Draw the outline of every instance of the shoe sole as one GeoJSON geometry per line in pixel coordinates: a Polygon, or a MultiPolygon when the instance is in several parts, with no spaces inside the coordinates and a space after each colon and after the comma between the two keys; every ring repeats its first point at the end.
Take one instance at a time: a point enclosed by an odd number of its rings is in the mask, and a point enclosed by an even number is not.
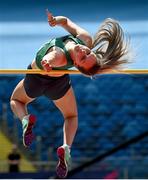
{"type": "Polygon", "coordinates": [[[29,147],[31,144],[34,138],[34,136],[32,130],[33,127],[36,121],[36,117],[34,115],[30,115],[29,118],[29,122],[25,132],[23,136],[23,143],[25,147],[29,147]]]}
{"type": "Polygon", "coordinates": [[[65,158],[65,149],[63,147],[59,147],[57,150],[57,155],[59,159],[58,166],[57,164],[56,170],[57,176],[60,178],[65,178],[66,177],[68,172],[68,168],[65,158]]]}

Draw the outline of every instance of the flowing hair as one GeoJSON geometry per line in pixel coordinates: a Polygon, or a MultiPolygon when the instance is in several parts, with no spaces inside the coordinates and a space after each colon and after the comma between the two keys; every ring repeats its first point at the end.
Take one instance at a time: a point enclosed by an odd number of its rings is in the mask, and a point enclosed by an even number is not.
{"type": "Polygon", "coordinates": [[[118,68],[122,66],[121,65],[129,62],[129,60],[128,56],[126,56],[128,53],[128,47],[129,41],[125,40],[124,33],[121,27],[117,21],[113,19],[109,18],[107,18],[102,24],[100,28],[96,34],[95,33],[93,44],[93,51],[96,55],[97,56],[98,72],[100,72],[106,70],[106,71],[110,69],[120,69],[118,68]]]}
{"type": "Polygon", "coordinates": [[[117,21],[113,19],[109,18],[107,18],[102,24],[98,31],[95,35],[94,37],[92,50],[95,54],[97,58],[97,60],[96,64],[92,67],[88,69],[86,69],[80,66],[81,67],[78,66],[79,71],[86,75],[91,76],[96,75],[94,74],[108,73],[114,71],[114,70],[120,72],[120,69],[123,64],[126,64],[130,62],[130,60],[128,56],[129,54],[129,39],[125,39],[124,33],[121,27],[117,21]]]}

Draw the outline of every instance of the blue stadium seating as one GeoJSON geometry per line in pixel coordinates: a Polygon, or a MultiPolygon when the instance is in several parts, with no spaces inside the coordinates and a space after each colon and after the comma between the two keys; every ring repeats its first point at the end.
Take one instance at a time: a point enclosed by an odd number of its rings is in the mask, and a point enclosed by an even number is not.
{"type": "MultiPolygon", "coordinates": [[[[127,140],[147,130],[148,126],[148,119],[147,121],[148,114],[147,110],[148,100],[147,90],[148,88],[148,76],[141,76],[140,78],[132,76],[122,75],[103,75],[94,79],[78,76],[71,76],[73,87],[76,95],[78,107],[79,126],[72,149],[72,156],[74,156],[74,161],[80,163],[80,159],[92,158],[99,154],[101,154],[113,148],[127,140]]],[[[34,133],[36,134],[36,141],[32,144],[30,154],[37,154],[39,144],[40,146],[40,157],[36,156],[44,161],[49,160],[48,153],[49,148],[53,148],[53,155],[52,159],[56,159],[56,148],[62,144],[63,118],[52,102],[48,99],[44,97],[40,97],[29,105],[29,112],[37,116],[37,122],[34,129],[34,133]]],[[[21,123],[15,119],[9,105],[9,99],[14,88],[22,77],[20,76],[2,76],[0,82],[0,112],[3,113],[3,105],[7,104],[7,123],[9,132],[12,133],[14,129],[14,125],[17,129],[17,133],[19,137],[19,143],[22,144],[22,132],[21,123]]],[[[132,146],[139,155],[143,156],[143,163],[145,163],[144,157],[148,155],[146,149],[148,148],[146,140],[132,146]]],[[[114,156],[130,156],[130,148],[125,151],[118,152],[114,156]]]]}

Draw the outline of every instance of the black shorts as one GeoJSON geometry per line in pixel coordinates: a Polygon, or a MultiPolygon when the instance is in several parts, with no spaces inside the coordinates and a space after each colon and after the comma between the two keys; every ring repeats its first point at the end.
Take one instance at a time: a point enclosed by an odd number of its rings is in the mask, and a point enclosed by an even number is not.
{"type": "MultiPolygon", "coordinates": [[[[27,95],[31,98],[36,98],[43,95],[51,99],[51,100],[55,100],[59,99],[64,96],[71,86],[71,83],[69,75],[67,74],[64,75],[59,77],[52,77],[44,75],[36,74],[26,74],[24,81],[24,87],[27,95]]],[[[28,69],[32,69],[30,64],[28,67],[28,69]]]]}

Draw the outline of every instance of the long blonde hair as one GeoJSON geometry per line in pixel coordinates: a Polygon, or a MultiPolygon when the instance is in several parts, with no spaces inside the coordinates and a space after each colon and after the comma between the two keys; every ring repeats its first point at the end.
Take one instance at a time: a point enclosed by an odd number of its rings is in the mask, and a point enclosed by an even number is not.
{"type": "Polygon", "coordinates": [[[97,71],[113,69],[118,69],[121,65],[129,62],[129,60],[127,56],[126,56],[128,53],[128,47],[129,41],[126,39],[125,39],[123,31],[121,27],[117,21],[113,19],[109,18],[107,18],[102,24],[98,31],[95,35],[94,37],[93,48],[93,52],[96,54],[97,58],[98,64],[100,67],[97,71]]]}

